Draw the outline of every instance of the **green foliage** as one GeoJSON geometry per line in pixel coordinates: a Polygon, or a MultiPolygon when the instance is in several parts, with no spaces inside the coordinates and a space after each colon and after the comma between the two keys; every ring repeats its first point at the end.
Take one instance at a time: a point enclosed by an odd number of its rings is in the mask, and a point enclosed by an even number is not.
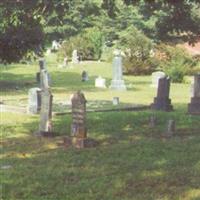
{"type": "Polygon", "coordinates": [[[163,55],[160,58],[160,67],[170,76],[172,81],[175,82],[183,82],[185,74],[191,74],[191,71],[194,69],[198,62],[191,57],[185,50],[179,47],[175,47],[162,44],[162,45],[157,46],[157,51],[159,51],[160,55],[163,55]]]}
{"type": "Polygon", "coordinates": [[[38,54],[41,53],[42,47],[44,40],[44,36],[43,29],[41,23],[41,16],[37,13],[41,12],[42,6],[39,1],[29,2],[23,0],[19,1],[14,2],[9,1],[0,1],[0,18],[2,19],[0,23],[0,61],[6,63],[17,62],[21,61],[19,60],[30,51],[34,51],[38,54]]]}
{"type": "Polygon", "coordinates": [[[90,59],[92,60],[96,59],[100,59],[102,51],[103,37],[103,36],[99,29],[95,28],[88,28],[82,33],[76,36],[72,37],[68,40],[63,43],[61,48],[58,53],[59,58],[61,58],[66,57],[64,56],[71,57],[73,50],[76,49],[78,50],[78,53],[82,60],[86,60],[90,59]]]}
{"type": "Polygon", "coordinates": [[[120,36],[119,48],[121,46],[123,49],[125,54],[124,61],[125,72],[129,74],[141,75],[142,74],[150,74],[155,68],[156,67],[153,62],[153,58],[151,58],[151,53],[153,49],[153,44],[150,39],[147,38],[142,32],[137,30],[137,29],[133,27],[124,31],[120,36]]]}

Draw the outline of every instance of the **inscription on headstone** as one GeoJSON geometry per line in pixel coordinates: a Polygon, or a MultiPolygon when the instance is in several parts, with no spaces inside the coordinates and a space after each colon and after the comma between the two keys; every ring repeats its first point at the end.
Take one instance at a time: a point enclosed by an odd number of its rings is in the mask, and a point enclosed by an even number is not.
{"type": "Polygon", "coordinates": [[[87,134],[86,125],[86,100],[84,94],[79,91],[78,92],[74,94],[71,100],[72,102],[72,118],[71,135],[74,137],[82,138],[86,138],[87,134]]]}

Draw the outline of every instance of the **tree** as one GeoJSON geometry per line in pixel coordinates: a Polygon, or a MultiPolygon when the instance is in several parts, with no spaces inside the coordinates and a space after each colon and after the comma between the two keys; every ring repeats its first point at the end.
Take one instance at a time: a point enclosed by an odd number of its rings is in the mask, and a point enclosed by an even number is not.
{"type": "Polygon", "coordinates": [[[39,53],[39,48],[43,43],[44,39],[43,28],[40,22],[42,18],[38,13],[44,8],[39,0],[34,1],[18,0],[14,2],[4,0],[0,2],[0,17],[2,20],[0,24],[0,58],[1,62],[7,63],[14,62],[18,62],[27,52],[31,51],[35,51],[39,53]]]}
{"type": "Polygon", "coordinates": [[[155,28],[156,26],[155,33],[157,38],[163,41],[170,40],[174,37],[178,37],[182,39],[191,43],[195,42],[199,39],[200,35],[200,17],[198,13],[200,13],[200,1],[196,0],[190,0],[192,1],[184,0],[179,1],[169,0],[145,0],[141,1],[137,0],[123,0],[126,5],[132,5],[138,7],[140,12],[143,16],[143,20],[146,21],[150,20],[154,16],[157,18],[155,22],[155,28]]]}

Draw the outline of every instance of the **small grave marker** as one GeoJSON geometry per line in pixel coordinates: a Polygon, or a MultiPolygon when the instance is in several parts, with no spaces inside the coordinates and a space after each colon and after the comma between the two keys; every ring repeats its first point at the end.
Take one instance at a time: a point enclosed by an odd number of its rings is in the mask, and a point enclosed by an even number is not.
{"type": "Polygon", "coordinates": [[[105,79],[100,76],[97,76],[99,77],[95,79],[95,87],[100,88],[106,88],[106,79],[105,79]]]}

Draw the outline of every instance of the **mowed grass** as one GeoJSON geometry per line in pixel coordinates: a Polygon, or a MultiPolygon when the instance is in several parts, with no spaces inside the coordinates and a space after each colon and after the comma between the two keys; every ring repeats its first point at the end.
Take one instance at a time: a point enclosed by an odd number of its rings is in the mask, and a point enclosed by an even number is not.
{"type": "MultiPolygon", "coordinates": [[[[190,98],[189,91],[191,77],[188,78],[185,84],[172,84],[171,91],[171,98],[176,111],[170,113],[149,111],[129,112],[88,113],[87,118],[88,136],[99,141],[99,147],[79,150],[71,148],[66,149],[61,145],[63,136],[70,135],[71,115],[53,116],[53,127],[56,134],[53,138],[42,138],[34,136],[33,132],[38,130],[39,115],[34,116],[10,113],[1,113],[1,170],[1,199],[52,200],[160,200],[196,200],[200,199],[200,117],[187,115],[187,104],[190,98]],[[176,134],[171,138],[167,139],[162,136],[166,128],[167,119],[176,119],[176,134]],[[153,113],[158,119],[156,128],[149,128],[148,119],[153,113]]],[[[100,101],[111,101],[114,96],[119,96],[122,103],[129,104],[150,104],[157,91],[150,87],[151,80],[150,76],[143,77],[125,76],[126,83],[130,86],[127,92],[114,92],[107,89],[100,89],[94,88],[94,80],[99,74],[107,79],[107,87],[111,79],[111,64],[107,63],[87,62],[80,66],[75,66],[71,69],[57,69],[54,55],[48,59],[48,66],[52,79],[52,90],[55,101],[67,101],[72,93],[79,89],[83,90],[86,97],[89,101],[95,100],[100,101]],[[85,83],[80,82],[82,69],[89,71],[90,81],[85,83]]],[[[38,64],[29,65],[13,65],[1,70],[1,98],[5,103],[23,106],[27,104],[27,94],[29,88],[37,86],[35,79],[35,74],[38,70],[38,64]],[[15,85],[19,87],[17,91],[15,85]]]]}

